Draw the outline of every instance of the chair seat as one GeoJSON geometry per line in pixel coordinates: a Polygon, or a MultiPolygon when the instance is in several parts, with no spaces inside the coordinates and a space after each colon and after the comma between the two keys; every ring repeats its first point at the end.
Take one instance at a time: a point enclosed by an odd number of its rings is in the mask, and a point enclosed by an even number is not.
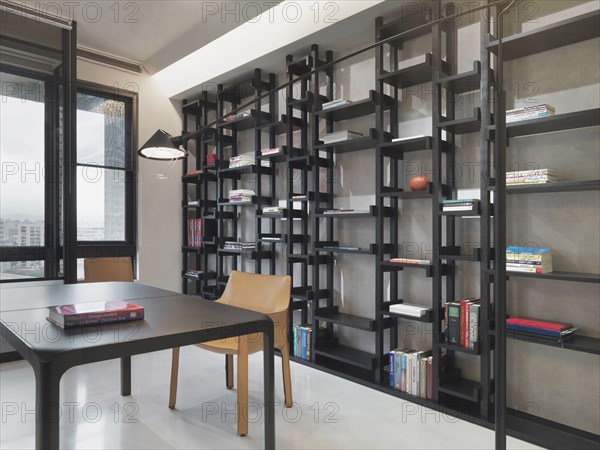
{"type": "Polygon", "coordinates": [[[241,337],[234,337],[207,342],[200,344],[196,344],[196,346],[219,354],[232,354],[237,355],[238,351],[238,343],[239,339],[248,339],[248,354],[256,353],[263,350],[263,341],[261,333],[255,333],[241,337]]]}

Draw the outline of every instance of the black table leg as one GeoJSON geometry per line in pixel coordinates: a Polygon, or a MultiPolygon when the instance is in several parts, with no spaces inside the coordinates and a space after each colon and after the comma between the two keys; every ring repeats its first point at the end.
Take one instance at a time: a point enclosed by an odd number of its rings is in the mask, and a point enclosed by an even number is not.
{"type": "Polygon", "coordinates": [[[36,424],[35,441],[36,449],[59,449],[59,428],[60,410],[59,385],[61,375],[51,365],[45,364],[42,364],[34,369],[36,380],[36,424]]]}
{"type": "Polygon", "coordinates": [[[275,427],[274,394],[274,328],[272,322],[263,330],[263,340],[264,376],[264,400],[265,422],[265,449],[275,449],[275,427]]]}
{"type": "Polygon", "coordinates": [[[121,396],[127,396],[131,395],[131,356],[121,357],[121,396]]]}

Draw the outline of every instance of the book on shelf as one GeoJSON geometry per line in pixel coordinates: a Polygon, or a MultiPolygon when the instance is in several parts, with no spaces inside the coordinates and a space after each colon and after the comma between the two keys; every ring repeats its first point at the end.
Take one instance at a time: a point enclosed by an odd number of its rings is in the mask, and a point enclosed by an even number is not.
{"type": "Polygon", "coordinates": [[[474,350],[479,341],[480,309],[480,300],[464,298],[456,302],[450,302],[446,304],[446,329],[445,336],[448,343],[469,349],[474,350]]]}
{"type": "Polygon", "coordinates": [[[360,247],[346,246],[325,246],[322,248],[329,250],[349,251],[360,251],[361,249],[360,247]]]}
{"type": "Polygon", "coordinates": [[[253,198],[256,194],[255,191],[247,189],[238,189],[229,191],[228,198],[230,203],[251,202],[253,198]]]}
{"type": "Polygon", "coordinates": [[[307,199],[307,195],[303,194],[298,194],[300,195],[292,195],[292,200],[305,200],[307,199]]]}
{"type": "Polygon", "coordinates": [[[508,318],[506,321],[506,327],[508,330],[530,334],[555,338],[562,340],[572,335],[577,329],[571,323],[543,321],[538,319],[518,318],[508,318]]]}
{"type": "Polygon", "coordinates": [[[343,142],[349,140],[361,138],[363,137],[363,134],[351,131],[345,130],[343,131],[335,132],[327,134],[320,139],[325,144],[331,144],[339,142],[343,142]]]}
{"type": "Polygon", "coordinates": [[[432,386],[432,360],[433,356],[431,351],[417,351],[404,348],[403,349],[397,348],[389,352],[390,370],[390,374],[389,381],[390,387],[424,399],[428,397],[428,386],[432,386]]]}
{"type": "Polygon", "coordinates": [[[539,169],[535,170],[530,170],[514,172],[506,172],[506,185],[540,184],[557,182],[558,178],[554,172],[549,169],[539,169]]]}
{"type": "Polygon", "coordinates": [[[322,107],[323,111],[329,110],[346,105],[353,103],[349,100],[345,99],[340,98],[342,99],[335,99],[335,100],[324,103],[323,103],[322,107]]]}
{"type": "Polygon", "coordinates": [[[544,117],[553,116],[555,115],[555,108],[547,104],[535,105],[537,106],[526,107],[510,110],[506,112],[506,122],[511,123],[528,120],[544,117]]]}
{"type": "Polygon", "coordinates": [[[390,263],[406,264],[423,265],[427,265],[431,264],[431,260],[426,259],[422,259],[400,258],[392,258],[391,260],[390,258],[390,263]]]}
{"type": "Polygon", "coordinates": [[[461,211],[472,211],[476,210],[479,204],[479,199],[454,199],[450,200],[441,200],[442,207],[442,211],[446,212],[461,211]]]}
{"type": "Polygon", "coordinates": [[[129,321],[144,319],[144,307],[126,301],[116,300],[117,301],[100,302],[54,306],[48,308],[48,313],[47,320],[63,329],[81,326],[95,325],[129,321]]]}
{"type": "Polygon", "coordinates": [[[203,173],[202,170],[189,170],[185,175],[185,177],[189,177],[201,174],[203,173]]]}
{"type": "Polygon", "coordinates": [[[225,123],[233,122],[246,117],[250,117],[252,112],[248,111],[243,111],[245,112],[238,112],[240,113],[230,115],[224,118],[223,121],[225,123]]]}
{"type": "Polygon", "coordinates": [[[511,272],[541,274],[553,272],[551,248],[546,248],[515,246],[508,246],[506,250],[506,271],[511,272]]]}
{"type": "Polygon", "coordinates": [[[400,138],[396,138],[392,139],[391,143],[396,143],[406,141],[422,138],[427,137],[424,135],[417,135],[413,136],[400,138]]]}
{"type": "Polygon", "coordinates": [[[229,159],[229,168],[237,168],[251,166],[255,164],[255,158],[253,155],[246,154],[234,156],[229,159]]]}
{"type": "Polygon", "coordinates": [[[400,304],[390,305],[388,310],[392,313],[400,314],[417,318],[425,316],[429,310],[429,308],[411,304],[403,303],[400,304]]]}
{"type": "Polygon", "coordinates": [[[228,251],[248,251],[256,249],[256,243],[252,242],[227,241],[225,241],[224,245],[223,250],[228,251]]]}
{"type": "Polygon", "coordinates": [[[347,209],[341,208],[339,209],[330,209],[323,211],[323,214],[329,215],[344,214],[366,214],[370,212],[367,210],[361,210],[347,209]]]}
{"type": "Polygon", "coordinates": [[[275,207],[267,207],[263,208],[262,213],[265,214],[281,215],[285,209],[285,208],[277,206],[273,206],[275,207]]]}
{"type": "Polygon", "coordinates": [[[189,270],[185,272],[185,276],[190,277],[192,277],[198,279],[202,277],[204,272],[199,270],[189,270]]]}
{"type": "Polygon", "coordinates": [[[261,155],[265,156],[269,155],[273,155],[282,153],[282,149],[279,147],[275,147],[277,148],[263,149],[261,151],[261,155]]]}
{"type": "Polygon", "coordinates": [[[202,229],[202,225],[203,219],[188,219],[188,225],[187,229],[188,231],[187,240],[188,246],[193,247],[202,247],[202,235],[203,237],[202,229]]]}
{"type": "Polygon", "coordinates": [[[312,327],[309,325],[295,325],[293,328],[293,355],[297,357],[306,360],[311,360],[312,340],[312,327]]]}
{"type": "Polygon", "coordinates": [[[189,201],[185,204],[188,206],[198,206],[200,205],[200,201],[198,200],[194,201],[189,201]]]}
{"type": "Polygon", "coordinates": [[[209,153],[206,155],[206,159],[205,163],[207,167],[213,167],[216,165],[217,161],[217,154],[215,153],[209,153]]]}

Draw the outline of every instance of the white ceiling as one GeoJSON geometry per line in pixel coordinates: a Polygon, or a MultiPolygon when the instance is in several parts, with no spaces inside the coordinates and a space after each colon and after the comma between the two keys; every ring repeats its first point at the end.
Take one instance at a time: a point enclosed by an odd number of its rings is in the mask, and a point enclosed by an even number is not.
{"type": "MultiPolygon", "coordinates": [[[[230,0],[222,1],[176,0],[151,0],[133,1],[129,0],[86,2],[59,2],[48,0],[24,0],[34,8],[51,14],[55,14],[74,19],[78,26],[78,45],[142,63],[152,72],[159,70],[194,51],[256,16],[257,8],[246,7],[243,2],[230,0]],[[214,11],[215,7],[220,9],[224,6],[227,11],[239,11],[223,17],[224,11],[214,11]]],[[[266,11],[275,2],[252,2],[266,11]]]]}

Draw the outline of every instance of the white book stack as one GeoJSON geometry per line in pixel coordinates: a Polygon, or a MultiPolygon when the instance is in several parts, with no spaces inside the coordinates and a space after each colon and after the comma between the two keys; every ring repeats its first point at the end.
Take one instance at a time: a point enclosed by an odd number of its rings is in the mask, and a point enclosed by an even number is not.
{"type": "Polygon", "coordinates": [[[511,123],[528,120],[545,117],[551,116],[555,115],[555,108],[547,104],[542,104],[534,106],[515,109],[507,111],[506,116],[506,122],[511,123]]]}
{"type": "Polygon", "coordinates": [[[408,316],[417,318],[425,316],[428,310],[428,308],[416,305],[403,303],[401,304],[391,305],[388,310],[393,313],[400,314],[408,316]]]}
{"type": "Polygon", "coordinates": [[[352,103],[351,101],[344,99],[336,99],[334,100],[329,102],[323,103],[322,108],[324,111],[329,110],[346,105],[352,103]]]}
{"type": "Polygon", "coordinates": [[[321,139],[324,144],[329,144],[346,141],[348,140],[355,139],[363,137],[362,134],[346,130],[342,131],[336,132],[325,135],[321,139]]]}
{"type": "Polygon", "coordinates": [[[248,202],[252,201],[252,197],[256,195],[253,190],[243,189],[236,189],[238,190],[233,190],[229,192],[229,200],[231,203],[242,202],[248,202]]]}
{"type": "Polygon", "coordinates": [[[530,170],[511,172],[506,172],[506,185],[516,185],[539,184],[550,183],[559,181],[556,175],[551,169],[538,169],[534,170],[530,170]]]}
{"type": "Polygon", "coordinates": [[[251,166],[255,164],[255,159],[253,155],[249,154],[242,154],[244,155],[239,155],[231,157],[229,161],[229,168],[237,168],[251,166]]]}

